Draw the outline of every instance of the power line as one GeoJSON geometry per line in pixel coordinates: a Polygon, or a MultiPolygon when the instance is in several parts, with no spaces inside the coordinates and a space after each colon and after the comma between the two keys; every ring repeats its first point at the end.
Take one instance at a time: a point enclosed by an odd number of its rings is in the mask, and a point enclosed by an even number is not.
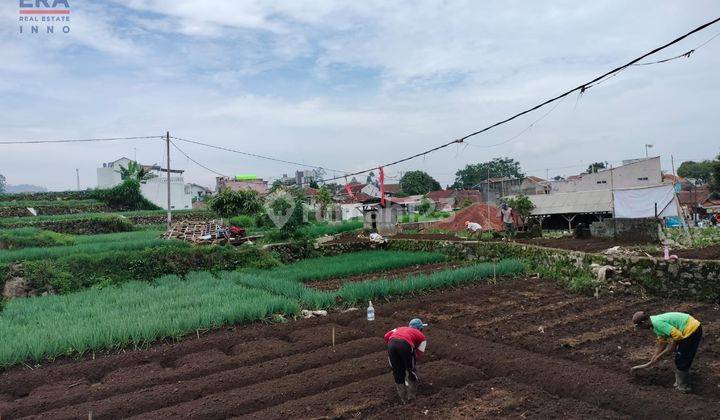
{"type": "Polygon", "coordinates": [[[173,146],[182,154],[189,160],[196,164],[197,165],[215,174],[219,175],[223,177],[228,177],[228,176],[224,174],[214,170],[200,163],[191,157],[178,146],[175,142],[171,141],[171,145],[173,146]]]}
{"type": "Polygon", "coordinates": [[[329,168],[321,166],[305,164],[271,157],[237,150],[221,146],[214,145],[193,140],[175,137],[170,137],[176,140],[221,150],[244,155],[258,158],[267,160],[295,165],[305,167],[316,169],[321,169],[328,170],[336,172],[347,172],[342,170],[329,168]]]}
{"type": "Polygon", "coordinates": [[[583,92],[594,84],[627,68],[642,60],[679,42],[691,35],[700,31],[720,21],[720,18],[716,18],[667,43],[648,52],[634,59],[627,63],[598,76],[593,79],[534,106],[488,126],[459,138],[440,145],[430,149],[399,160],[375,167],[360,171],[346,174],[342,176],[320,180],[320,182],[325,182],[339,179],[351,176],[358,175],[384,167],[392,166],[418,157],[423,156],[457,143],[461,143],[469,138],[485,132],[500,125],[505,124],[519,117],[532,112],[540,108],[565,97],[576,91],[583,92]]]}
{"type": "Polygon", "coordinates": [[[126,137],[104,138],[76,139],[50,140],[40,140],[18,141],[0,141],[0,145],[28,144],[41,144],[64,143],[73,143],[96,142],[116,141],[127,140],[157,139],[161,139],[161,136],[140,136],[138,137],[126,137]]]}
{"type": "Polygon", "coordinates": [[[635,66],[641,66],[657,64],[665,63],[671,61],[682,58],[688,58],[694,53],[708,44],[720,35],[720,33],[718,33],[713,36],[701,44],[694,48],[682,54],[672,57],[664,59],[651,62],[641,63],[636,63],[635,66]]]}
{"type": "Polygon", "coordinates": [[[481,148],[489,148],[497,146],[506,144],[515,140],[534,127],[538,123],[544,119],[556,109],[566,98],[566,97],[559,101],[551,108],[548,111],[533,122],[524,129],[514,136],[504,141],[497,143],[489,145],[479,145],[467,143],[464,143],[469,146],[481,148]]]}

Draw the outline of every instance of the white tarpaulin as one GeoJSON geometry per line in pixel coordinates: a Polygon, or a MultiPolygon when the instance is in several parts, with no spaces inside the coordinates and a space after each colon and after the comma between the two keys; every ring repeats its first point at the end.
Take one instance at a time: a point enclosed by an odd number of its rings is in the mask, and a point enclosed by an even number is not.
{"type": "Polygon", "coordinates": [[[617,189],[613,191],[614,207],[614,217],[619,218],[639,218],[652,217],[656,216],[656,204],[657,206],[657,216],[664,217],[675,217],[679,216],[679,208],[674,189],[672,184],[651,187],[624,189],[617,189]]]}

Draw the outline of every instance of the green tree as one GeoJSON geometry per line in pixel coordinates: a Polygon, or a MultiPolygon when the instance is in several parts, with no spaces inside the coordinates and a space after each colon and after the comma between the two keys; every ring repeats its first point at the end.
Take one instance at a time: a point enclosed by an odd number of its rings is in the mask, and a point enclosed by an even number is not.
{"type": "Polygon", "coordinates": [[[328,206],[333,203],[333,195],[327,187],[323,186],[318,191],[316,196],[316,200],[320,207],[320,213],[321,217],[325,217],[326,211],[328,206]]]}
{"type": "Polygon", "coordinates": [[[316,189],[320,188],[318,183],[314,179],[309,182],[309,187],[312,188],[316,189]]]}
{"type": "Polygon", "coordinates": [[[119,172],[122,180],[133,179],[139,182],[152,178],[154,176],[141,165],[134,161],[129,161],[127,169],[120,164],[120,168],[119,172]]]}
{"type": "Polygon", "coordinates": [[[520,194],[512,198],[506,200],[507,204],[518,213],[523,220],[527,218],[535,207],[531,200],[525,195],[520,194]]]}
{"type": "Polygon", "coordinates": [[[713,162],[712,160],[711,169],[710,181],[709,185],[711,193],[711,197],[714,199],[720,199],[720,153],[713,162]]]}
{"type": "Polygon", "coordinates": [[[263,203],[261,198],[258,192],[250,189],[235,191],[228,188],[224,188],[215,196],[210,198],[207,204],[209,209],[223,217],[230,217],[240,215],[254,216],[261,212],[263,203]]]}
{"type": "Polygon", "coordinates": [[[608,162],[594,162],[587,167],[586,173],[590,174],[591,173],[596,173],[600,170],[602,169],[606,169],[608,166],[608,162]]]}
{"type": "Polygon", "coordinates": [[[0,174],[0,194],[1,194],[5,192],[6,183],[6,179],[4,175],[0,174]]]}
{"type": "Polygon", "coordinates": [[[420,203],[416,208],[417,212],[421,214],[428,214],[433,209],[434,205],[433,201],[432,201],[426,197],[423,197],[420,203]]]}
{"type": "Polygon", "coordinates": [[[525,176],[518,162],[511,158],[496,158],[488,162],[467,165],[462,169],[457,171],[453,188],[462,189],[470,189],[488,178],[505,177],[517,179],[525,176]]]}
{"type": "Polygon", "coordinates": [[[695,179],[705,183],[709,182],[713,171],[713,161],[705,160],[700,162],[688,161],[682,162],[677,171],[677,174],[681,177],[695,179]]]}
{"type": "Polygon", "coordinates": [[[151,210],[160,208],[149,201],[141,194],[140,183],[137,179],[129,178],[121,182],[120,184],[108,189],[98,189],[91,192],[90,197],[103,202],[114,209],[121,210],[151,210]]]}
{"type": "Polygon", "coordinates": [[[431,191],[439,190],[441,187],[437,181],[424,171],[409,171],[403,175],[399,182],[402,191],[407,194],[414,195],[426,194],[431,191]]]}
{"type": "Polygon", "coordinates": [[[298,237],[301,233],[300,229],[305,222],[304,213],[304,204],[301,196],[288,192],[282,192],[274,196],[268,197],[269,201],[266,205],[265,217],[269,217],[273,222],[279,231],[279,238],[285,239],[298,237]],[[272,212],[272,216],[268,215],[272,212]]]}
{"type": "Polygon", "coordinates": [[[273,181],[269,190],[272,193],[278,191],[278,190],[283,188],[284,186],[283,182],[279,179],[275,179],[277,180],[273,181]]]}

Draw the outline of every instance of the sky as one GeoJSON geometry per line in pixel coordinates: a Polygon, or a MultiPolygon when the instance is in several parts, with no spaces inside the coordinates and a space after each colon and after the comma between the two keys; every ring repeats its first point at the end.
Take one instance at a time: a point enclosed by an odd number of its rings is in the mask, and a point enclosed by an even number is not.
{"type": "MultiPolygon", "coordinates": [[[[46,33],[47,22],[19,22],[18,1],[6,0],[0,6],[0,141],[111,137],[170,135],[330,169],[326,175],[340,175],[393,161],[473,132],[604,73],[720,15],[720,3],[713,1],[479,1],[404,1],[252,0],[225,2],[178,0],[70,0],[70,23],[55,23],[55,33],[46,33]],[[38,25],[41,33],[29,33],[31,25],[38,25]]],[[[528,174],[542,177],[580,173],[595,160],[619,164],[621,160],[645,156],[645,144],[654,144],[648,153],[661,156],[665,171],[683,160],[709,159],[720,153],[718,114],[720,107],[720,36],[690,56],[662,64],[633,67],[583,93],[569,96],[550,112],[548,107],[444,150],[386,169],[387,182],[396,182],[405,170],[425,170],[444,185],[451,184],[458,168],[499,157],[514,157],[528,174]]],[[[32,183],[54,190],[75,189],[77,167],[82,189],[97,186],[96,167],[124,156],[149,164],[164,164],[165,144],[159,139],[51,145],[0,145],[0,171],[10,184],[32,183]]],[[[187,155],[220,174],[255,174],[271,181],[302,167],[177,142],[187,155]]],[[[214,188],[216,176],[173,149],[170,166],[186,170],[185,180],[214,188]]],[[[684,53],[720,33],[719,23],[654,56],[656,60],[684,53]]]]}

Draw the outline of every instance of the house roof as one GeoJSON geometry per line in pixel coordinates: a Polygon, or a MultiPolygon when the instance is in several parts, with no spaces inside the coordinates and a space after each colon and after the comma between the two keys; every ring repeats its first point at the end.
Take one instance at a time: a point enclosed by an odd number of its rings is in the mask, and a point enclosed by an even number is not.
{"type": "Polygon", "coordinates": [[[535,206],[531,213],[533,215],[570,214],[577,213],[591,213],[612,212],[612,192],[609,190],[592,190],[594,191],[532,195],[527,196],[535,206]]]}
{"type": "Polygon", "coordinates": [[[305,193],[306,196],[316,196],[319,190],[311,187],[308,188],[306,188],[305,193]]]}
{"type": "Polygon", "coordinates": [[[414,196],[402,197],[393,197],[386,199],[389,201],[393,203],[402,205],[405,204],[417,203],[421,201],[423,196],[421,195],[412,195],[414,196]]]}
{"type": "Polygon", "coordinates": [[[536,176],[527,176],[526,178],[536,183],[540,183],[547,182],[547,180],[541,178],[536,176]]]}
{"type": "Polygon", "coordinates": [[[427,198],[431,200],[436,201],[452,198],[456,190],[452,189],[447,189],[445,190],[438,190],[429,192],[426,194],[427,198]]]}
{"type": "Polygon", "coordinates": [[[720,206],[720,199],[714,199],[708,198],[702,203],[702,207],[706,208],[720,206]]]}
{"type": "MultiPolygon", "coordinates": [[[[161,166],[157,165],[141,165],[141,167],[147,171],[152,171],[167,172],[166,168],[162,168],[161,166]]],[[[184,170],[173,169],[169,169],[171,173],[184,173],[184,170]]]]}
{"type": "Polygon", "coordinates": [[[688,181],[684,178],[679,176],[672,175],[674,174],[664,173],[666,174],[662,174],[662,180],[665,181],[671,181],[673,182],[684,183],[688,181]]]}
{"type": "Polygon", "coordinates": [[[400,184],[384,184],[384,192],[387,193],[392,194],[396,194],[400,192],[401,190],[400,184]]]}
{"type": "Polygon", "coordinates": [[[456,190],[456,202],[461,202],[467,200],[474,202],[482,202],[482,196],[479,190],[456,190]]]}
{"type": "Polygon", "coordinates": [[[698,188],[694,190],[689,191],[683,190],[677,193],[678,199],[681,205],[697,205],[701,204],[709,198],[710,192],[706,186],[705,188],[698,188]]]}

